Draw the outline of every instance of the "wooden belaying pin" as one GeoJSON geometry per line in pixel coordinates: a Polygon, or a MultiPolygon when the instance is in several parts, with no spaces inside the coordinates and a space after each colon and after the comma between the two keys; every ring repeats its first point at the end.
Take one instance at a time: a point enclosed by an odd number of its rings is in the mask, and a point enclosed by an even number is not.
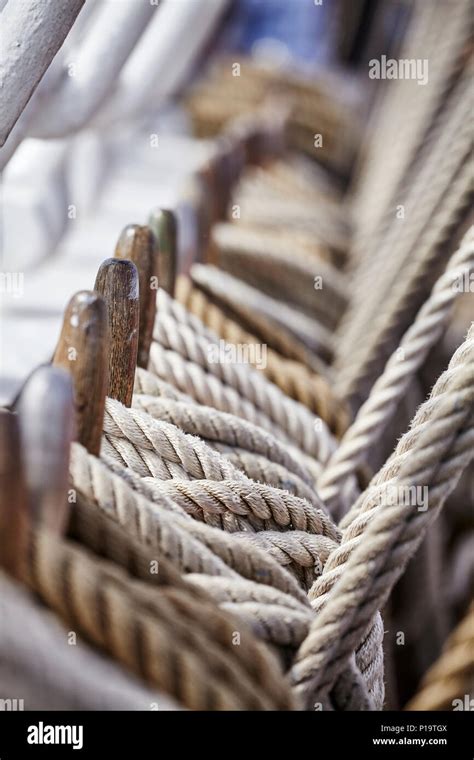
{"type": "Polygon", "coordinates": [[[109,336],[108,391],[107,395],[119,401],[127,407],[131,406],[137,360],[139,327],[139,281],[137,268],[133,262],[124,259],[110,258],[103,262],[98,271],[94,287],[95,291],[102,295],[107,305],[109,336]]]}
{"type": "Polygon", "coordinates": [[[139,309],[139,329],[137,366],[147,369],[156,311],[156,298],[159,281],[159,259],[162,254],[158,255],[159,247],[150,227],[132,224],[124,228],[118,241],[115,252],[115,257],[121,259],[128,259],[136,265],[138,271],[140,308],[139,309]]]}
{"type": "Polygon", "coordinates": [[[148,222],[153,233],[156,239],[159,253],[158,270],[159,286],[167,292],[170,296],[174,297],[177,269],[177,226],[175,214],[171,210],[167,209],[157,208],[151,212],[148,222]]]}
{"type": "Polygon", "coordinates": [[[27,545],[28,528],[29,524],[28,509],[28,500],[24,472],[21,447],[18,415],[5,410],[0,410],[0,566],[15,577],[19,577],[21,573],[20,567],[27,545]]]}
{"type": "Polygon", "coordinates": [[[53,360],[53,364],[68,371],[72,375],[75,413],[75,437],[91,454],[99,455],[102,435],[104,408],[108,384],[109,340],[107,309],[104,299],[97,293],[90,291],[80,291],[73,296],[66,309],[60,336],[53,360]]]}
{"type": "Polygon", "coordinates": [[[73,439],[74,427],[73,379],[67,371],[59,367],[41,366],[31,375],[23,388],[18,404],[21,442],[26,484],[28,493],[29,513],[32,521],[39,522],[51,531],[62,534],[67,524],[69,511],[67,499],[69,476],[70,443],[73,439]]]}

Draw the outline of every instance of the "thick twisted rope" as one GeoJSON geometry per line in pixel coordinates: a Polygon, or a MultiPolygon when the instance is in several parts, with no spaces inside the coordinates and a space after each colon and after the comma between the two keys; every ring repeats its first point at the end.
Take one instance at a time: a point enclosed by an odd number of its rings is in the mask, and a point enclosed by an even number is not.
{"type": "Polygon", "coordinates": [[[284,395],[278,387],[270,383],[249,365],[227,360],[224,354],[220,354],[214,341],[208,340],[166,314],[158,313],[155,323],[150,358],[150,367],[160,375],[158,364],[160,355],[156,350],[156,342],[168,352],[173,351],[187,361],[199,366],[209,375],[215,376],[226,386],[233,389],[286,433],[289,438],[304,451],[324,462],[329,452],[335,449],[335,442],[324,422],[310,414],[306,408],[284,395]]]}
{"type": "Polygon", "coordinates": [[[210,446],[221,453],[236,467],[252,480],[281,489],[306,500],[314,506],[320,506],[321,502],[314,489],[297,476],[283,466],[271,461],[263,456],[250,451],[214,442],[208,442],[210,446]]]}
{"type": "Polygon", "coordinates": [[[343,199],[333,183],[323,171],[318,172],[314,162],[309,162],[302,156],[287,154],[283,159],[275,160],[263,167],[248,167],[241,177],[233,194],[233,206],[240,205],[240,201],[267,200],[271,203],[275,200],[280,201],[284,199],[299,204],[300,209],[304,208],[312,220],[318,222],[313,231],[288,228],[285,209],[282,216],[274,215],[271,227],[265,228],[265,232],[271,229],[273,233],[279,233],[275,239],[276,251],[286,252],[289,244],[310,255],[314,258],[341,263],[339,252],[348,246],[351,227],[344,209],[343,199]],[[331,246],[320,241],[325,231],[333,235],[331,246]]]}
{"type": "Polygon", "coordinates": [[[2,622],[0,629],[0,699],[11,699],[12,695],[21,695],[26,710],[148,710],[155,704],[159,710],[181,710],[177,702],[157,691],[149,688],[142,682],[111,660],[106,658],[79,640],[75,642],[73,658],[68,640],[68,632],[55,615],[23,588],[4,574],[0,572],[0,615],[2,622]]]}
{"type": "Polygon", "coordinates": [[[416,15],[409,28],[400,59],[425,58],[429,59],[429,86],[421,88],[406,80],[393,80],[382,94],[368,147],[366,145],[364,168],[359,174],[353,207],[357,221],[355,246],[352,246],[354,256],[359,259],[364,256],[371,257],[380,241],[382,223],[396,206],[396,197],[402,197],[415,170],[417,153],[429,134],[437,109],[442,108],[453,79],[454,72],[459,68],[469,35],[470,1],[464,0],[454,5],[443,1],[435,3],[418,3],[415,11],[416,15]]]}
{"type": "Polygon", "coordinates": [[[104,442],[103,453],[130,467],[140,475],[157,477],[162,479],[173,478],[187,479],[191,478],[217,480],[243,478],[242,474],[217,452],[213,451],[195,436],[188,435],[173,425],[155,419],[134,409],[128,409],[115,400],[107,398],[104,414],[104,442]]]}
{"type": "Polygon", "coordinates": [[[207,373],[202,367],[185,359],[173,351],[168,351],[156,342],[152,342],[150,354],[150,370],[159,377],[174,385],[181,391],[189,395],[198,403],[207,406],[213,407],[217,410],[230,413],[266,430],[288,445],[291,443],[289,436],[264,413],[232,387],[228,386],[212,374],[207,373]]]}
{"type": "Polygon", "coordinates": [[[284,326],[277,324],[264,315],[248,309],[237,300],[233,300],[226,296],[225,292],[219,292],[219,296],[213,291],[208,291],[204,288],[194,287],[195,284],[191,277],[194,292],[202,292],[208,302],[214,305],[227,317],[231,319],[244,329],[255,335],[261,341],[284,357],[301,363],[317,372],[321,372],[325,365],[320,358],[313,353],[284,326]]]}
{"type": "Polygon", "coordinates": [[[114,522],[110,516],[98,510],[93,503],[83,497],[72,512],[68,534],[102,557],[114,561],[134,577],[153,586],[170,585],[176,588],[189,589],[189,583],[204,588],[203,599],[211,597],[221,608],[226,601],[232,603],[235,616],[250,622],[253,630],[261,630],[262,619],[265,623],[265,640],[276,646],[286,647],[296,640],[300,643],[306,634],[300,632],[308,629],[312,614],[308,601],[303,602],[277,589],[238,577],[228,578],[199,574],[188,574],[185,580],[174,566],[158,551],[149,549],[114,522]],[[285,620],[275,620],[274,608],[277,604],[285,620]],[[258,613],[258,617],[253,622],[249,612],[249,602],[258,613]],[[305,629],[301,626],[306,619],[305,629]]]}
{"type": "Polygon", "coordinates": [[[424,676],[420,689],[404,708],[408,710],[473,710],[474,698],[474,607],[472,604],[467,614],[448,639],[439,658],[424,676]]]}
{"type": "Polygon", "coordinates": [[[228,610],[237,618],[242,620],[250,627],[257,638],[277,646],[297,648],[307,635],[312,618],[311,609],[279,591],[249,581],[240,581],[194,574],[190,574],[185,578],[189,584],[205,592],[223,609],[228,610]]]}
{"type": "Polygon", "coordinates": [[[300,585],[307,591],[313,585],[315,578],[321,574],[325,563],[329,555],[337,547],[337,542],[326,536],[297,531],[287,532],[265,531],[253,534],[237,533],[233,536],[240,539],[246,544],[250,543],[255,546],[263,549],[281,565],[286,568],[297,578],[300,585]]]}
{"type": "Polygon", "coordinates": [[[247,664],[241,650],[235,658],[229,656],[231,649],[224,641],[232,642],[232,634],[236,629],[236,619],[227,618],[211,603],[205,605],[202,598],[195,604],[188,593],[168,586],[155,591],[131,579],[112,563],[96,560],[93,555],[45,532],[35,531],[30,537],[28,553],[22,568],[22,580],[44,600],[67,623],[74,626],[80,634],[149,682],[175,697],[184,705],[193,709],[268,709],[274,704],[285,710],[290,704],[282,679],[277,677],[277,666],[245,630],[241,630],[241,642],[247,649],[247,664]],[[252,670],[259,671],[259,679],[256,683],[252,670]],[[269,682],[263,687],[265,676],[269,682]]]}
{"type": "Polygon", "coordinates": [[[100,460],[88,454],[86,450],[78,444],[71,446],[71,480],[79,502],[82,496],[91,501],[97,508],[110,516],[140,542],[151,548],[155,547],[181,571],[229,577],[233,577],[237,574],[260,583],[271,585],[304,601],[305,596],[293,578],[266,552],[237,540],[232,536],[193,520],[169,499],[160,494],[153,495],[147,485],[129,470],[124,470],[109,462],[100,460]]]}
{"type": "MultiPolygon", "coordinates": [[[[329,383],[323,376],[326,371],[324,367],[319,368],[323,375],[319,375],[300,362],[286,358],[267,346],[265,367],[261,368],[267,378],[281,389],[286,395],[303,404],[314,414],[322,418],[335,435],[339,436],[348,428],[349,414],[343,401],[335,396],[329,383]]],[[[257,346],[261,340],[245,330],[227,316],[200,291],[192,287],[191,281],[183,275],[177,278],[176,297],[183,306],[184,317],[180,315],[179,319],[207,337],[213,338],[217,336],[234,345],[257,346]]],[[[161,309],[161,301],[158,295],[158,308],[161,309]]]]}
{"type": "Polygon", "coordinates": [[[443,251],[440,255],[440,244],[447,239],[458,221],[461,213],[472,195],[472,179],[468,163],[462,169],[451,185],[449,195],[436,217],[436,223],[426,231],[413,258],[406,265],[403,275],[396,283],[381,314],[376,327],[367,338],[358,358],[354,356],[354,360],[340,378],[340,392],[344,394],[352,408],[357,407],[388,357],[396,346],[409,322],[425,299],[428,278],[431,272],[443,259],[443,251]]]}
{"type": "MultiPolygon", "coordinates": [[[[181,349],[190,348],[191,359],[187,358],[174,350],[166,348],[166,339],[162,331],[158,332],[159,319],[156,320],[154,337],[160,336],[160,342],[153,341],[150,353],[150,370],[169,382],[175,382],[178,388],[193,397],[202,404],[245,417],[249,421],[262,427],[287,441],[321,462],[325,462],[335,447],[335,441],[324,422],[310,413],[304,406],[288,398],[275,386],[250,367],[246,365],[211,360],[218,347],[195,336],[189,329],[186,334],[188,346],[181,349]]],[[[181,337],[186,328],[180,326],[181,337]]]]}
{"type": "Polygon", "coordinates": [[[420,310],[415,321],[406,332],[399,346],[388,362],[383,373],[375,383],[367,400],[359,410],[355,420],[343,438],[339,447],[322,473],[318,483],[318,490],[323,500],[334,513],[335,503],[340,497],[341,489],[348,476],[354,475],[359,464],[366,462],[371,451],[385,431],[412,379],[423,364],[433,346],[440,340],[452,311],[453,304],[474,270],[474,228],[471,228],[450,260],[445,271],[438,279],[430,296],[420,310]]]}
{"type": "Polygon", "coordinates": [[[194,399],[179,391],[172,385],[162,380],[147,370],[137,367],[135,372],[134,383],[134,393],[144,395],[152,395],[156,397],[177,401],[181,401],[187,403],[194,403],[194,399]]]}
{"type": "MultiPolygon", "coordinates": [[[[267,525],[270,529],[299,530],[325,535],[335,540],[338,536],[338,530],[323,509],[317,509],[307,502],[284,491],[247,480],[238,481],[224,480],[219,482],[213,481],[161,481],[151,478],[145,480],[156,494],[165,494],[188,513],[201,520],[205,519],[208,512],[212,515],[241,515],[247,517],[254,530],[265,530],[267,525]]],[[[233,523],[222,525],[223,529],[229,530],[233,523]]],[[[242,530],[236,526],[234,530],[242,530]]]]}
{"type": "Polygon", "coordinates": [[[232,202],[239,205],[242,224],[257,226],[261,228],[280,226],[286,229],[292,229],[308,233],[321,244],[337,250],[346,250],[348,243],[347,235],[334,218],[325,218],[324,214],[318,213],[311,201],[291,198],[275,195],[269,201],[257,193],[237,193],[232,202]]]}
{"type": "Polygon", "coordinates": [[[280,465],[306,483],[312,484],[311,476],[276,438],[260,428],[248,422],[230,414],[196,404],[188,404],[155,397],[135,394],[133,400],[133,407],[146,413],[154,419],[170,423],[184,432],[204,439],[208,445],[212,442],[238,448],[266,458],[271,462],[280,465]]]}
{"type": "Polygon", "coordinates": [[[377,609],[383,605],[410,558],[415,552],[427,529],[474,454],[474,325],[465,342],[455,353],[446,372],[439,378],[428,401],[420,407],[407,434],[400,441],[393,455],[375,478],[346,520],[347,527],[340,547],[329,557],[322,575],[315,583],[310,594],[312,605],[318,612],[309,635],[301,648],[292,674],[300,696],[307,698],[314,690],[325,693],[330,688],[343,668],[354,646],[358,646],[377,609]],[[429,491],[421,505],[409,489],[424,487],[429,491]]]}

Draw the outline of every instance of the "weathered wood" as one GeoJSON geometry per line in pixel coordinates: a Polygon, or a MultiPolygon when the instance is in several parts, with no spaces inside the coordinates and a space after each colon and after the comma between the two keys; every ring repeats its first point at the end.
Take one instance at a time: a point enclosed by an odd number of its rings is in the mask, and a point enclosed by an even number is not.
{"type": "Polygon", "coordinates": [[[5,410],[0,410],[0,566],[14,576],[19,576],[21,559],[24,554],[28,528],[28,503],[22,458],[18,416],[5,410]]]}
{"type": "Polygon", "coordinates": [[[94,289],[103,296],[107,306],[110,339],[109,352],[108,395],[118,400],[127,407],[131,407],[138,350],[139,318],[139,281],[137,268],[133,262],[121,259],[107,259],[101,265],[97,274],[94,289]]]}
{"type": "Polygon", "coordinates": [[[55,533],[62,534],[66,527],[69,513],[67,496],[68,492],[70,447],[74,431],[73,381],[69,373],[60,367],[40,366],[29,378],[22,390],[18,405],[22,453],[28,497],[30,519],[37,521],[55,533]]]}
{"type": "Polygon", "coordinates": [[[109,336],[106,304],[99,294],[88,291],[81,291],[74,295],[67,307],[59,340],[53,359],[54,365],[69,370],[73,380],[76,434],[77,439],[91,454],[99,455],[102,433],[104,408],[108,382],[108,340],[109,336]]]}
{"type": "Polygon", "coordinates": [[[143,368],[147,369],[156,311],[156,297],[159,279],[159,263],[158,246],[152,231],[149,226],[128,225],[121,233],[115,252],[115,258],[128,259],[136,265],[138,271],[140,308],[138,348],[138,354],[137,365],[143,368]]]}
{"type": "Polygon", "coordinates": [[[165,290],[168,294],[174,297],[176,276],[177,274],[177,227],[175,214],[171,210],[158,208],[151,212],[149,219],[149,224],[157,241],[159,256],[158,273],[159,271],[159,286],[165,290]]]}

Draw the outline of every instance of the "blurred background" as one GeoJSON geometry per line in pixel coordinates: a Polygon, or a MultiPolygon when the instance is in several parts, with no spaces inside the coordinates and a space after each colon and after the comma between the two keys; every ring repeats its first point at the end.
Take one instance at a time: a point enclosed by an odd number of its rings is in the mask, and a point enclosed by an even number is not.
{"type": "Polygon", "coordinates": [[[348,182],[366,118],[370,111],[378,83],[367,77],[367,60],[399,48],[414,5],[403,0],[230,0],[93,0],[65,2],[3,0],[0,4],[1,48],[1,77],[11,85],[4,91],[1,158],[1,271],[5,274],[0,301],[2,311],[0,401],[8,400],[31,369],[50,355],[57,337],[61,315],[73,288],[90,287],[99,262],[113,252],[119,230],[127,223],[142,223],[156,204],[175,209],[179,217],[179,253],[181,270],[185,270],[195,255],[198,226],[196,219],[196,173],[214,151],[214,138],[226,121],[257,106],[271,91],[277,95],[301,84],[317,84],[320,99],[330,96],[332,113],[303,113],[293,136],[304,152],[327,166],[343,184],[348,182]],[[312,133],[324,131],[328,143],[315,156],[312,133]],[[46,30],[46,44],[30,24],[36,14],[46,30]],[[59,48],[51,62],[41,54],[45,44],[59,48]],[[70,32],[61,25],[62,7],[68,8],[70,32]],[[218,95],[227,88],[231,76],[233,100],[218,95]],[[282,75],[297,78],[285,88],[282,75]],[[25,62],[18,54],[26,48],[31,53],[25,62]],[[219,79],[219,87],[207,88],[211,78],[219,79]]]}

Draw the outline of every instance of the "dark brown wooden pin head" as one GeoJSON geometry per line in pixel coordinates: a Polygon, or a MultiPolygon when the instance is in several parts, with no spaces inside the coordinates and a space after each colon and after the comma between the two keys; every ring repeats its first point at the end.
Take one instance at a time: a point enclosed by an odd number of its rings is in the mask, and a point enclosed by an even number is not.
{"type": "Polygon", "coordinates": [[[66,309],[60,337],[53,359],[53,364],[68,371],[72,377],[74,398],[76,438],[91,454],[99,455],[103,425],[104,407],[108,384],[109,341],[107,308],[104,299],[97,293],[90,291],[81,291],[73,296],[66,309]]]}
{"type": "Polygon", "coordinates": [[[134,263],[128,260],[115,258],[105,260],[99,268],[94,287],[97,292],[103,296],[107,306],[110,339],[109,348],[108,395],[128,407],[131,406],[137,360],[139,327],[139,280],[137,268],[134,263]]]}
{"type": "Polygon", "coordinates": [[[21,443],[30,514],[32,520],[59,534],[64,532],[69,517],[68,498],[70,446],[74,432],[74,412],[73,381],[71,375],[65,370],[59,367],[41,366],[29,378],[22,390],[18,405],[21,443]]]}
{"type": "Polygon", "coordinates": [[[156,239],[159,253],[158,274],[160,287],[164,289],[170,296],[174,297],[176,277],[177,275],[177,226],[175,214],[169,209],[156,208],[150,215],[149,220],[149,224],[156,239]]]}
{"type": "Polygon", "coordinates": [[[27,547],[29,522],[28,509],[28,502],[21,447],[18,415],[5,410],[0,410],[0,566],[13,576],[19,577],[21,573],[21,561],[27,547]]]}
{"type": "Polygon", "coordinates": [[[156,311],[156,300],[159,278],[159,265],[158,246],[152,231],[149,226],[128,225],[121,233],[115,252],[115,257],[121,259],[129,259],[137,266],[139,282],[140,312],[137,365],[143,368],[147,369],[156,311]]]}

